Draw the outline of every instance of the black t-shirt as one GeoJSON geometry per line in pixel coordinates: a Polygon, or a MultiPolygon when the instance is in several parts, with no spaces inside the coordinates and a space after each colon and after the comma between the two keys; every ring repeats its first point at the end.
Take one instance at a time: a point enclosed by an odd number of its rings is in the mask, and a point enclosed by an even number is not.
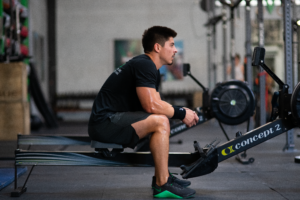
{"type": "Polygon", "coordinates": [[[139,111],[143,111],[143,109],[137,95],[136,91],[136,87],[147,87],[156,89],[158,91],[160,80],[160,73],[151,59],[147,55],[143,54],[135,57],[130,60],[122,66],[115,70],[108,78],[100,90],[93,104],[92,112],[90,118],[90,123],[102,122],[108,117],[113,114],[117,112],[139,111]]]}

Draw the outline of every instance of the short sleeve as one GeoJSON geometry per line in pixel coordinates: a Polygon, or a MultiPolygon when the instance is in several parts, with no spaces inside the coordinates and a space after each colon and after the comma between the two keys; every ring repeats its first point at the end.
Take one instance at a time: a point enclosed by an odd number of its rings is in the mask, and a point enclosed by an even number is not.
{"type": "Polygon", "coordinates": [[[161,80],[161,77],[160,72],[161,71],[157,70],[157,76],[156,87],[156,91],[159,92],[159,88],[161,80]]]}
{"type": "Polygon", "coordinates": [[[148,87],[152,88],[157,89],[157,74],[158,76],[157,70],[153,62],[151,61],[143,61],[145,62],[140,62],[135,68],[136,83],[136,87],[148,87]]]}

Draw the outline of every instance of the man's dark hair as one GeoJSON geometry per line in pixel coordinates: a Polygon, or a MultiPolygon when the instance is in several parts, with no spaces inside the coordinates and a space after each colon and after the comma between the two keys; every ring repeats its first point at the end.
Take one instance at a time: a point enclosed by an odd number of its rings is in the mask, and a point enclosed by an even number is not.
{"type": "Polygon", "coordinates": [[[157,43],[161,45],[162,46],[164,46],[165,42],[171,37],[176,37],[177,33],[173,30],[167,27],[159,26],[154,26],[150,28],[146,30],[145,29],[142,39],[142,43],[144,50],[145,53],[148,53],[152,51],[154,47],[154,44],[157,43]]]}

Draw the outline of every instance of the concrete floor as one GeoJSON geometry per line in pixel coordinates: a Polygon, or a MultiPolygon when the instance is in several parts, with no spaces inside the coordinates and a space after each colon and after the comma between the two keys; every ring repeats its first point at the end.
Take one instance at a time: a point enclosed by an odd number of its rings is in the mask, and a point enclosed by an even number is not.
{"type": "MultiPolygon", "coordinates": [[[[211,200],[231,200],[236,199],[243,200],[254,199],[275,200],[288,199],[292,200],[300,199],[300,164],[294,162],[294,157],[300,155],[300,151],[290,152],[282,152],[286,139],[285,133],[246,151],[249,157],[255,158],[255,162],[249,165],[243,165],[236,161],[234,157],[219,163],[219,167],[212,173],[204,176],[190,179],[192,183],[190,187],[196,190],[196,196],[192,199],[211,200]]],[[[150,185],[154,169],[153,167],[93,167],[71,166],[36,166],[27,184],[28,191],[19,198],[23,200],[72,199],[103,199],[107,200],[118,199],[153,199],[150,185]]],[[[227,141],[215,120],[212,120],[171,138],[170,151],[183,152],[193,152],[193,141],[196,140],[203,146],[217,137],[222,143],[227,141]],[[183,144],[176,144],[177,140],[182,140],[183,144]]],[[[53,130],[47,130],[43,129],[38,132],[34,132],[31,134],[70,134],[85,135],[87,132],[87,123],[62,123],[59,129],[53,130]]],[[[0,142],[0,157],[12,157],[15,146],[15,142],[0,142]]],[[[231,139],[239,129],[245,134],[246,124],[232,127],[224,126],[231,139]]],[[[0,199],[11,199],[10,194],[13,189],[14,185],[12,184],[0,191],[0,199]]],[[[13,160],[0,160],[0,167],[13,167],[13,160]]],[[[300,149],[300,138],[296,136],[300,131],[298,128],[294,128],[296,149],[300,149]]],[[[66,150],[86,150],[91,151],[92,149],[88,147],[67,147],[66,150]]],[[[23,184],[30,169],[28,166],[28,172],[19,179],[19,187],[23,184]]],[[[182,171],[178,168],[170,168],[171,172],[178,173],[182,171]]]]}

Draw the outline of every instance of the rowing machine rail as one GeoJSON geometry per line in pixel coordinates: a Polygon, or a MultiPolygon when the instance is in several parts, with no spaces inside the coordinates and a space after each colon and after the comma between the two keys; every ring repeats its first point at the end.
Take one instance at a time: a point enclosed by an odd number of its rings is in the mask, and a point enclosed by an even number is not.
{"type": "Polygon", "coordinates": [[[195,162],[189,165],[185,166],[181,166],[182,171],[181,173],[182,177],[186,179],[204,175],[213,172],[217,167],[219,162],[221,162],[233,156],[237,155],[242,152],[268,140],[285,132],[295,127],[294,123],[293,125],[290,115],[289,119],[278,119],[265,125],[244,134],[221,145],[222,146],[215,147],[218,145],[212,145],[211,150],[206,153],[205,147],[203,148],[204,154],[200,154],[200,158],[195,162]]]}

